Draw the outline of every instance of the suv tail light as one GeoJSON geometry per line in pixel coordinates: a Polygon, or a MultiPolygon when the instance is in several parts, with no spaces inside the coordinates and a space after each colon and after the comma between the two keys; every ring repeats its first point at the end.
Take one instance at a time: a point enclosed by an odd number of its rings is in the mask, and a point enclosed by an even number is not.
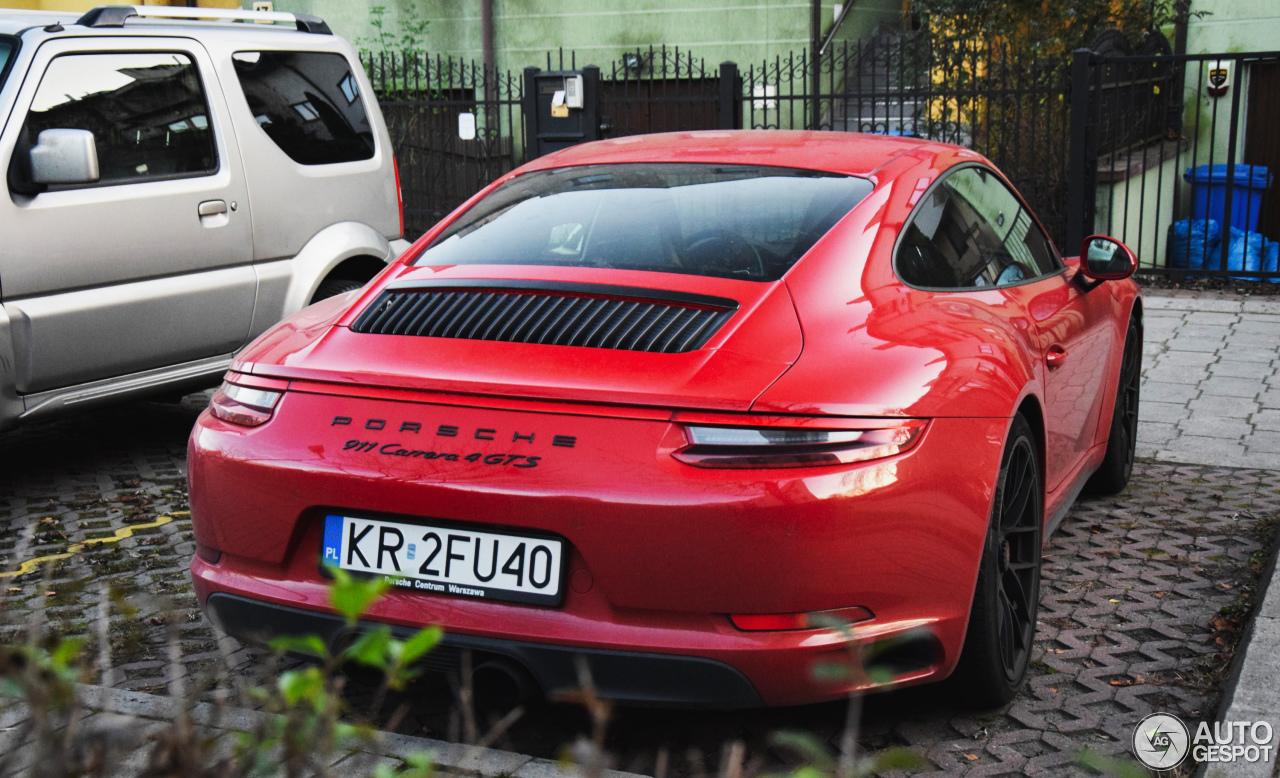
{"type": "Polygon", "coordinates": [[[283,395],[283,386],[279,391],[265,388],[239,385],[227,380],[214,394],[210,403],[210,409],[215,417],[233,424],[250,427],[260,426],[270,420],[275,407],[283,395]]]}
{"type": "Polygon", "coordinates": [[[687,425],[685,430],[689,445],[674,453],[675,458],[689,465],[707,468],[770,468],[816,466],[846,464],[893,456],[907,451],[916,443],[927,424],[925,420],[910,419],[877,424],[863,429],[824,429],[805,427],[731,427],[687,425]]]}

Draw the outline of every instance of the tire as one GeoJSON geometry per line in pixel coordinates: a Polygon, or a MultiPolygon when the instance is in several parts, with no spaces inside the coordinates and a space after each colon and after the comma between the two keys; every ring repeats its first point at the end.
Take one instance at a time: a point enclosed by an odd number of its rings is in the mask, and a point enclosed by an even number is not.
{"type": "Polygon", "coordinates": [[[1130,480],[1135,457],[1141,375],[1142,343],[1142,329],[1136,316],[1131,318],[1127,332],[1117,388],[1117,396],[1110,427],[1107,448],[1102,463],[1088,481],[1085,490],[1089,494],[1099,496],[1112,495],[1121,492],[1130,480]]]}
{"type": "Polygon", "coordinates": [[[957,702],[965,707],[986,709],[1003,705],[1015,697],[1025,681],[1033,645],[1038,608],[1043,514],[1043,493],[1040,466],[1030,426],[1020,414],[1014,418],[1001,463],[995,497],[961,658],[949,682],[957,702]]]}
{"type": "Polygon", "coordinates": [[[366,284],[361,282],[342,278],[329,278],[322,282],[308,304],[314,304],[328,298],[360,289],[366,284]]]}

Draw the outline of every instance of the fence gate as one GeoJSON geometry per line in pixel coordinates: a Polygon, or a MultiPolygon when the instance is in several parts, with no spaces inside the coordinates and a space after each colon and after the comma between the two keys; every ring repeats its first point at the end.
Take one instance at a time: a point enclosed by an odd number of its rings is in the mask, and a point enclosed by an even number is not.
{"type": "Polygon", "coordinates": [[[1280,155],[1280,53],[1108,56],[1077,51],[1073,64],[1069,211],[1073,218],[1067,233],[1070,247],[1090,233],[1106,233],[1123,241],[1138,254],[1142,273],[1255,279],[1280,277],[1277,261],[1280,250],[1280,194],[1274,190],[1280,155]]]}
{"type": "Polygon", "coordinates": [[[523,92],[520,76],[488,70],[476,63],[458,59],[401,52],[362,55],[362,59],[385,118],[398,163],[404,207],[406,238],[414,239],[483,187],[518,166],[523,160],[524,117],[521,108],[523,92]],[[473,137],[464,138],[461,127],[474,127],[473,137]],[[463,114],[472,118],[459,123],[463,114]]]}

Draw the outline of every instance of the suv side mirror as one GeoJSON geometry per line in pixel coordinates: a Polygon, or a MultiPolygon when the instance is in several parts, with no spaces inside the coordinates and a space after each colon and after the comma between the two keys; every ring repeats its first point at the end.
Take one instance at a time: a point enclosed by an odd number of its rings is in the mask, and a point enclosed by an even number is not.
{"type": "Polygon", "coordinates": [[[1130,277],[1138,267],[1137,257],[1127,246],[1111,237],[1100,235],[1092,235],[1084,240],[1080,253],[1081,260],[1080,270],[1087,278],[1098,281],[1109,280],[1120,280],[1130,277]]]}
{"type": "Polygon", "coordinates": [[[37,184],[56,185],[96,183],[99,179],[99,169],[94,136],[91,131],[74,129],[50,129],[40,132],[36,145],[30,150],[30,170],[32,182],[37,184]]]}

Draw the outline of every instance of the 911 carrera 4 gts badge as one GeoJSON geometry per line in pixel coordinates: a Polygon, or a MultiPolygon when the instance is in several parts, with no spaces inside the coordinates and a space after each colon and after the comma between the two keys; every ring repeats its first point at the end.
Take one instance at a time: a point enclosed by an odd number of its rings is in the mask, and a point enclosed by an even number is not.
{"type": "MultiPolygon", "coordinates": [[[[465,462],[526,469],[536,467],[543,456],[504,452],[450,452],[422,449],[395,439],[390,442],[353,438],[344,441],[343,450],[358,453],[372,453],[377,455],[450,462],[465,462]]],[[[465,430],[457,425],[439,424],[432,431],[420,422],[404,421],[389,427],[386,419],[366,419],[362,425],[364,429],[378,431],[390,429],[406,437],[410,435],[430,435],[434,437],[474,439],[484,441],[505,440],[505,430],[499,438],[499,429],[483,427],[465,430]]],[[[540,439],[538,433],[512,430],[510,444],[511,448],[528,446],[546,440],[552,447],[576,448],[577,436],[556,434],[540,439]]],[[[334,416],[329,426],[352,427],[358,424],[351,416],[334,416]]]]}

